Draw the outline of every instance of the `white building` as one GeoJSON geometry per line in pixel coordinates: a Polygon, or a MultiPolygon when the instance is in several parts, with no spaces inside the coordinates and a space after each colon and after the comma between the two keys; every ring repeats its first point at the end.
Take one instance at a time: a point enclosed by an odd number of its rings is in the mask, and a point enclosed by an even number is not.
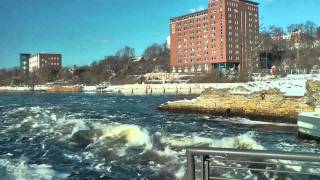
{"type": "Polygon", "coordinates": [[[61,69],[62,65],[61,63],[62,59],[62,58],[61,54],[33,54],[29,59],[29,71],[32,72],[40,70],[44,68],[57,69],[61,69]]]}

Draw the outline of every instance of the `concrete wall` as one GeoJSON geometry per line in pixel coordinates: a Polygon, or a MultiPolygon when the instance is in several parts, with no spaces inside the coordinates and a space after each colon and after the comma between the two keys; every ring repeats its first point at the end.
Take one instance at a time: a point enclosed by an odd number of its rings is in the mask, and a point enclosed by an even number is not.
{"type": "Polygon", "coordinates": [[[200,94],[204,91],[209,88],[215,88],[219,89],[226,88],[234,88],[244,85],[241,83],[222,83],[220,84],[163,84],[165,85],[159,84],[133,84],[129,85],[111,86],[104,90],[104,92],[118,93],[127,94],[132,94],[136,95],[145,94],[200,94]]]}

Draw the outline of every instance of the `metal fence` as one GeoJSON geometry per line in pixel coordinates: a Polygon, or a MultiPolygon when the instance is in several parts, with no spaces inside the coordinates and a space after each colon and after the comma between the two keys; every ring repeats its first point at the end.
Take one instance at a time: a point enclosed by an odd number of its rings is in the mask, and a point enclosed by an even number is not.
{"type": "Polygon", "coordinates": [[[202,179],[205,180],[211,179],[220,180],[242,180],[249,179],[266,180],[270,179],[279,180],[320,180],[320,155],[318,154],[269,151],[243,150],[212,148],[189,148],[187,151],[187,164],[188,162],[187,170],[188,180],[202,179]]]}

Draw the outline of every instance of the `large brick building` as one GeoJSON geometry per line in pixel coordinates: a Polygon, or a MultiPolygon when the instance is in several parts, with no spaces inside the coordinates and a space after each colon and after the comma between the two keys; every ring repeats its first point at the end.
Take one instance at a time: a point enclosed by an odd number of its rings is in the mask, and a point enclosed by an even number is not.
{"type": "Polygon", "coordinates": [[[42,70],[50,69],[54,69],[58,70],[61,69],[62,65],[62,58],[61,54],[33,54],[29,59],[29,71],[32,72],[42,70]]]}
{"type": "Polygon", "coordinates": [[[173,72],[199,72],[208,71],[212,68],[220,69],[233,68],[241,70],[248,66],[248,61],[253,51],[257,44],[259,29],[259,14],[258,3],[247,0],[209,0],[209,4],[208,9],[201,11],[170,19],[170,34],[171,64],[173,72]]]}

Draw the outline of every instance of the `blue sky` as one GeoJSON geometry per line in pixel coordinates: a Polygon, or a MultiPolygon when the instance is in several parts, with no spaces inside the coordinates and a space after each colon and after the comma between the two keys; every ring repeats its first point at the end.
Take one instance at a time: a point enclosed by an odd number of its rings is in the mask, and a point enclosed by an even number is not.
{"type": "MultiPolygon", "coordinates": [[[[123,46],[128,45],[135,48],[137,55],[140,55],[147,46],[153,43],[164,43],[169,33],[169,18],[173,16],[177,16],[185,14],[197,9],[207,8],[208,0],[89,0],[0,0],[0,68],[7,68],[19,66],[19,53],[24,53],[51,52],[63,54],[63,65],[67,66],[75,64],[80,65],[86,65],[107,55],[112,55],[123,46]]],[[[261,3],[260,10],[261,25],[265,26],[276,25],[284,27],[293,23],[301,23],[307,20],[311,20],[319,25],[320,21],[319,0],[257,0],[261,3]]]]}

